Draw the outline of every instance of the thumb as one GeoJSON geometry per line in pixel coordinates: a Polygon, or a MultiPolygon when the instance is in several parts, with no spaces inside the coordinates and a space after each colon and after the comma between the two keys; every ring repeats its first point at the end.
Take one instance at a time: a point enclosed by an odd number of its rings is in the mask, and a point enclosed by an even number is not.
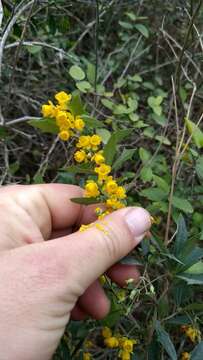
{"type": "Polygon", "coordinates": [[[139,207],[120,209],[105,217],[105,220],[93,223],[83,232],[79,231],[73,234],[57,240],[53,240],[52,246],[56,244],[56,250],[63,258],[62,263],[67,265],[67,276],[70,278],[71,273],[71,283],[76,285],[80,293],[75,296],[80,296],[96,279],[115,263],[125,256],[135,247],[140,243],[151,226],[150,214],[142,208],[139,207]]]}

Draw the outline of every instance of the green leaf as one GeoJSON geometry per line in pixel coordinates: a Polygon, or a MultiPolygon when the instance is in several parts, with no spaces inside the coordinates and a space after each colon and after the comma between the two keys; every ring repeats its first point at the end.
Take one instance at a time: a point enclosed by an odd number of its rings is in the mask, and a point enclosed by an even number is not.
{"type": "Polygon", "coordinates": [[[175,196],[173,196],[172,205],[176,208],[183,211],[183,212],[188,213],[193,213],[193,208],[189,201],[185,199],[180,198],[175,196]]]}
{"type": "Polygon", "coordinates": [[[203,274],[195,274],[197,275],[193,274],[183,273],[179,273],[176,277],[181,279],[187,282],[188,285],[203,285],[203,274]]]}
{"type": "Polygon", "coordinates": [[[201,341],[193,350],[190,355],[190,357],[191,355],[190,360],[202,360],[203,358],[203,341],[201,341]]]}
{"type": "Polygon", "coordinates": [[[76,87],[82,92],[85,93],[89,90],[93,88],[92,87],[90,83],[86,81],[80,81],[76,83],[76,87]]]}
{"type": "Polygon", "coordinates": [[[133,75],[135,76],[128,76],[128,77],[131,81],[138,82],[142,82],[143,81],[141,76],[137,74],[133,75]]]}
{"type": "Polygon", "coordinates": [[[104,149],[104,156],[108,165],[112,165],[114,157],[116,153],[117,149],[117,144],[132,133],[132,129],[125,129],[123,130],[119,130],[113,133],[108,142],[105,146],[104,149]]]}
{"type": "Polygon", "coordinates": [[[38,45],[30,45],[25,47],[27,48],[27,49],[30,54],[34,55],[38,53],[42,50],[42,46],[38,45]]]}
{"type": "Polygon", "coordinates": [[[96,198],[88,198],[83,197],[79,198],[71,198],[70,200],[75,203],[83,205],[89,205],[96,204],[101,202],[101,200],[99,200],[96,198]]]}
{"type": "Polygon", "coordinates": [[[79,81],[84,79],[85,78],[85,74],[83,70],[77,65],[73,65],[69,70],[69,73],[71,77],[75,80],[79,81]]]}
{"type": "Polygon", "coordinates": [[[62,169],[63,173],[65,171],[76,174],[94,174],[94,171],[90,164],[83,164],[79,165],[80,164],[76,165],[75,165],[67,167],[62,169]]]}
{"type": "Polygon", "coordinates": [[[145,166],[141,169],[140,173],[140,177],[143,182],[147,182],[151,181],[153,177],[153,173],[151,168],[149,166],[145,166]]]}
{"type": "Polygon", "coordinates": [[[135,28],[146,38],[150,37],[149,36],[149,31],[147,27],[145,25],[141,24],[135,24],[135,28]]]}
{"type": "Polygon", "coordinates": [[[150,152],[142,147],[140,147],[139,150],[139,155],[141,160],[144,164],[150,160],[151,156],[150,152]]]}
{"type": "Polygon", "coordinates": [[[113,102],[109,100],[104,98],[105,99],[101,99],[101,103],[107,108],[110,110],[113,110],[114,106],[114,103],[113,102]]]}
{"type": "Polygon", "coordinates": [[[190,267],[191,268],[188,268],[186,272],[192,274],[203,274],[203,262],[201,261],[198,262],[190,267]]]}
{"type": "Polygon", "coordinates": [[[156,135],[155,138],[156,140],[165,145],[169,145],[167,146],[171,145],[171,142],[170,141],[167,137],[160,135],[156,135]]]}
{"type": "Polygon", "coordinates": [[[157,186],[168,194],[169,194],[170,188],[170,187],[166,181],[162,178],[158,176],[154,175],[153,174],[153,179],[155,183],[157,186]]]}
{"type": "Polygon", "coordinates": [[[184,266],[179,269],[178,270],[182,272],[187,272],[187,268],[188,269],[195,264],[200,261],[203,257],[203,248],[198,247],[193,245],[193,247],[191,250],[190,246],[188,247],[189,240],[185,244],[184,248],[182,248],[182,253],[180,250],[179,257],[184,263],[184,266]]]}
{"type": "Polygon", "coordinates": [[[88,62],[87,67],[87,78],[90,83],[90,84],[94,85],[95,79],[95,74],[96,70],[95,69],[95,65],[91,64],[93,63],[88,62]]]}
{"type": "Polygon", "coordinates": [[[108,130],[104,128],[100,128],[102,129],[97,129],[97,131],[96,131],[99,136],[101,136],[102,140],[104,144],[108,144],[107,143],[109,140],[111,136],[111,132],[108,130]]]}
{"type": "Polygon", "coordinates": [[[159,321],[156,321],[156,325],[155,328],[158,342],[161,344],[169,356],[171,360],[177,360],[177,356],[175,348],[172,342],[168,333],[164,330],[159,321]]]}
{"type": "Polygon", "coordinates": [[[73,94],[72,92],[72,97],[71,101],[69,105],[69,108],[74,116],[83,115],[85,111],[84,108],[83,104],[82,103],[79,91],[76,90],[73,94]]]}
{"type": "Polygon", "coordinates": [[[166,199],[167,195],[166,192],[158,188],[147,188],[149,189],[145,189],[140,192],[140,195],[145,197],[152,201],[156,201],[164,199],[166,199]]]}
{"type": "Polygon", "coordinates": [[[81,117],[85,122],[86,126],[89,128],[103,128],[104,125],[102,121],[100,120],[98,120],[87,115],[81,115],[81,117]]]}
{"type": "Polygon", "coordinates": [[[56,125],[55,120],[56,119],[48,118],[43,118],[39,119],[35,119],[28,121],[28,124],[34,127],[35,128],[40,129],[43,133],[47,133],[58,134],[59,130],[59,127],[56,125]]]}
{"type": "Polygon", "coordinates": [[[129,160],[131,159],[132,160],[134,154],[136,150],[137,149],[124,149],[121,155],[115,162],[112,168],[114,169],[112,170],[117,170],[121,168],[123,164],[124,163],[129,160]]]}
{"type": "Polygon", "coordinates": [[[188,234],[185,221],[183,216],[181,214],[178,219],[177,228],[177,232],[175,240],[174,247],[173,251],[176,256],[178,256],[181,252],[184,247],[186,242],[188,238],[188,234]]]}
{"type": "Polygon", "coordinates": [[[203,311],[203,303],[193,303],[191,304],[190,304],[182,308],[182,310],[186,312],[191,311],[196,311],[200,312],[198,311],[203,311]]]}
{"type": "Polygon", "coordinates": [[[190,135],[192,135],[193,140],[195,144],[198,148],[203,148],[203,133],[200,129],[195,123],[190,120],[186,118],[185,120],[188,131],[190,135]]]}
{"type": "Polygon", "coordinates": [[[201,156],[197,159],[196,166],[196,170],[197,174],[201,181],[202,179],[203,181],[203,156],[201,156]]]}

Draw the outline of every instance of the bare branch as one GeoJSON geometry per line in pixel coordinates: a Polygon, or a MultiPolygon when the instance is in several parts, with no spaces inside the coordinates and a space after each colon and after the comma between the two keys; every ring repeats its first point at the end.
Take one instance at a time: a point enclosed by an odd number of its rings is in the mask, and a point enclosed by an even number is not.
{"type": "Polygon", "coordinates": [[[2,1],[0,0],[0,32],[1,30],[3,18],[3,13],[4,15],[3,8],[2,1]]]}

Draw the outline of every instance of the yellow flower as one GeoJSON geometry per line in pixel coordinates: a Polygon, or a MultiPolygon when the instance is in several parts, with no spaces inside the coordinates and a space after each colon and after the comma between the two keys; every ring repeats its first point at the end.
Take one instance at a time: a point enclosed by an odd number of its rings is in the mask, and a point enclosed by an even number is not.
{"type": "Polygon", "coordinates": [[[181,360],[190,360],[190,354],[187,352],[183,352],[181,355],[181,360]]]}
{"type": "Polygon", "coordinates": [[[121,360],[130,360],[131,356],[129,352],[124,350],[121,350],[119,353],[119,358],[121,358],[121,360]]]}
{"type": "Polygon", "coordinates": [[[99,277],[99,282],[102,286],[106,283],[106,279],[104,275],[103,275],[99,277]]]}
{"type": "Polygon", "coordinates": [[[70,94],[65,93],[67,92],[62,91],[60,92],[55,95],[55,99],[57,100],[60,105],[60,106],[64,107],[65,110],[67,107],[67,103],[70,102],[70,101],[72,97],[72,95],[70,94]]]}
{"type": "Polygon", "coordinates": [[[134,341],[129,339],[125,339],[122,344],[122,349],[130,353],[134,352],[133,351],[133,349],[134,341]]]}
{"type": "Polygon", "coordinates": [[[111,338],[112,336],[112,332],[110,328],[108,327],[103,327],[102,332],[102,336],[105,338],[111,338]]]}
{"type": "Polygon", "coordinates": [[[119,345],[118,339],[115,337],[107,337],[109,338],[105,338],[104,342],[106,346],[106,347],[111,348],[117,348],[119,345]]]}
{"type": "Polygon", "coordinates": [[[95,153],[95,154],[91,159],[92,161],[96,161],[94,162],[98,165],[100,165],[105,162],[105,159],[101,152],[99,152],[95,153]]]}
{"type": "Polygon", "coordinates": [[[79,138],[79,142],[75,145],[79,148],[88,148],[86,149],[90,148],[90,136],[80,136],[79,138]]]}
{"type": "Polygon", "coordinates": [[[101,164],[100,166],[95,168],[95,172],[98,174],[99,178],[100,181],[105,180],[110,172],[111,172],[111,168],[110,166],[105,164],[101,164]]]}
{"type": "Polygon", "coordinates": [[[198,329],[191,326],[185,325],[184,324],[181,328],[182,331],[185,332],[186,336],[189,338],[192,343],[196,343],[195,342],[200,340],[201,338],[201,334],[199,330],[198,329]]]}
{"type": "Polygon", "coordinates": [[[89,349],[94,347],[94,343],[90,340],[85,340],[84,344],[85,348],[88,348],[89,349]]]}
{"type": "Polygon", "coordinates": [[[115,180],[110,180],[106,182],[105,186],[105,190],[108,194],[112,194],[116,193],[118,186],[115,180]]]}
{"type": "Polygon", "coordinates": [[[124,204],[119,201],[115,198],[110,198],[108,199],[107,199],[106,203],[107,207],[113,208],[114,210],[124,208],[125,206],[124,204]]]}
{"type": "Polygon", "coordinates": [[[56,115],[57,109],[51,101],[47,102],[50,104],[44,104],[42,107],[42,111],[43,117],[49,117],[54,118],[56,115]]]}
{"type": "Polygon", "coordinates": [[[74,126],[76,130],[81,131],[84,129],[85,125],[84,121],[79,117],[77,116],[75,121],[74,126]]]}
{"type": "Polygon", "coordinates": [[[77,151],[74,155],[74,159],[75,157],[76,162],[81,163],[86,160],[86,154],[84,150],[79,150],[81,151],[77,151]]]}
{"type": "Polygon", "coordinates": [[[91,360],[92,358],[91,354],[87,352],[85,353],[83,353],[83,360],[91,360]]]}
{"type": "Polygon", "coordinates": [[[120,199],[125,199],[126,197],[126,192],[124,188],[125,187],[119,186],[117,189],[115,195],[116,193],[116,196],[120,199]]]}
{"type": "Polygon", "coordinates": [[[126,296],[126,291],[123,289],[122,289],[118,291],[116,295],[117,295],[118,300],[121,302],[125,301],[127,294],[126,296]]]}
{"type": "Polygon", "coordinates": [[[72,127],[72,120],[73,118],[71,114],[66,112],[67,111],[58,111],[57,115],[56,116],[56,124],[62,129],[68,129],[72,127]]]}
{"type": "Polygon", "coordinates": [[[69,139],[70,135],[71,134],[67,131],[65,130],[61,130],[63,131],[60,131],[59,136],[60,139],[64,141],[67,141],[69,139]]]}
{"type": "Polygon", "coordinates": [[[100,145],[102,140],[100,136],[95,134],[96,135],[91,136],[90,141],[91,146],[94,148],[95,148],[100,145]]]}
{"type": "Polygon", "coordinates": [[[86,183],[85,188],[85,197],[96,197],[100,195],[100,194],[97,183],[95,181],[91,180],[90,180],[86,183]]]}

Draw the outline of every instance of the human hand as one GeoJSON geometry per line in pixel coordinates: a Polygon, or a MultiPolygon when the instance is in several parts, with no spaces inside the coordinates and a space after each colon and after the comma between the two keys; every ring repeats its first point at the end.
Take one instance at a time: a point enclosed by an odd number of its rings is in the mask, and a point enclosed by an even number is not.
{"type": "Polygon", "coordinates": [[[83,319],[87,314],[96,318],[101,318],[107,314],[109,309],[109,302],[97,279],[102,274],[106,272],[112,279],[120,285],[124,284],[126,279],[131,278],[138,279],[139,271],[133,266],[114,264],[129,253],[143,238],[151,225],[149,213],[141,208],[127,208],[116,211],[105,218],[104,232],[93,226],[84,232],[72,232],[78,225],[95,221],[95,215],[92,207],[84,207],[71,202],[70,198],[82,196],[82,189],[69,185],[52,184],[48,185],[12,186],[0,188],[0,225],[1,229],[0,244],[0,338],[1,360],[47,360],[51,358],[55,351],[71,315],[75,319],[83,319]]]}

